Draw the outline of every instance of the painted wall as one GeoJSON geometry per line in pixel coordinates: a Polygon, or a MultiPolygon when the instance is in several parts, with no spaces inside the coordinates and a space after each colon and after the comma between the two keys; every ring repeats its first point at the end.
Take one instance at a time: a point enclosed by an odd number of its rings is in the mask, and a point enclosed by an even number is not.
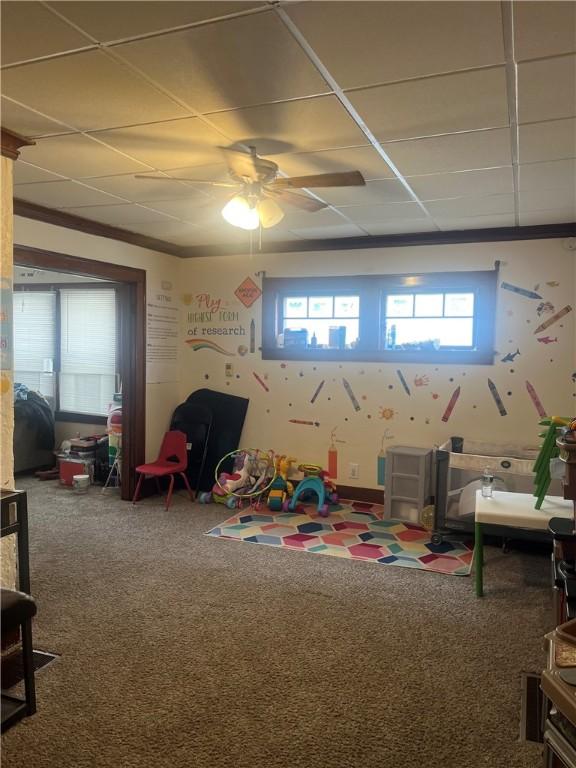
{"type": "Polygon", "coordinates": [[[269,255],[193,259],[181,263],[182,342],[180,399],[202,386],[251,398],[241,444],[293,454],[301,461],[327,464],[327,452],[333,439],[338,452],[340,483],[377,488],[377,456],[381,449],[394,444],[432,446],[455,434],[474,440],[537,446],[539,413],[527,386],[528,381],[548,414],[569,414],[576,409],[574,374],[575,369],[575,311],[571,311],[540,334],[534,333],[538,326],[566,306],[575,306],[574,253],[562,239],[500,243],[269,255]],[[287,362],[262,360],[258,350],[261,333],[261,299],[247,309],[234,293],[247,276],[260,286],[262,270],[270,277],[397,273],[428,271],[493,269],[495,260],[501,260],[499,281],[494,365],[477,366],[417,364],[287,362]],[[538,293],[543,298],[534,300],[500,287],[503,281],[538,293]],[[503,400],[506,416],[501,415],[487,383],[490,377],[503,400]],[[448,422],[441,419],[456,388],[461,392],[448,422]],[[348,380],[361,408],[356,412],[341,380],[348,380]],[[359,480],[348,479],[348,462],[359,463],[359,480]],[[250,352],[250,322],[255,321],[255,352],[250,352]],[[406,393],[396,371],[400,368],[411,392],[406,393]],[[321,382],[325,382],[314,403],[310,401],[321,382]],[[291,419],[314,422],[312,426],[292,423],[291,419]],[[509,352],[515,359],[502,361],[509,352]]]}
{"type": "MultiPolygon", "coordinates": [[[[146,270],[147,282],[147,291],[150,296],[159,291],[169,294],[175,291],[181,262],[175,257],[124,243],[87,234],[19,217],[14,217],[14,243],[63,253],[74,256],[128,266],[146,270]]],[[[174,374],[170,374],[170,380],[159,383],[146,383],[146,459],[150,460],[156,457],[161,438],[168,427],[173,410],[180,401],[180,388],[178,383],[179,365],[176,365],[174,374]]]]}

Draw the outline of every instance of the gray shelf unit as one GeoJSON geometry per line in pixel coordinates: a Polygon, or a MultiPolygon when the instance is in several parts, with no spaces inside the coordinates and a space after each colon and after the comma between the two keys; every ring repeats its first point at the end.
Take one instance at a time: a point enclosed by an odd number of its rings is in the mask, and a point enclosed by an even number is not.
{"type": "Polygon", "coordinates": [[[384,517],[414,523],[420,523],[422,510],[430,503],[433,493],[432,463],[433,449],[404,446],[393,446],[387,449],[386,457],[384,517]]]}

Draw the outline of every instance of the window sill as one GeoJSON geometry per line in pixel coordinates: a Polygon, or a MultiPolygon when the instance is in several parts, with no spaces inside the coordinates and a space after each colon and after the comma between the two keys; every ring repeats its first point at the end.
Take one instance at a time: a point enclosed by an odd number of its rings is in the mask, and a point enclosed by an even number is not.
{"type": "Polygon", "coordinates": [[[56,422],[64,422],[81,423],[99,425],[107,425],[107,416],[68,412],[60,411],[56,411],[54,417],[56,422]]]}
{"type": "Polygon", "coordinates": [[[262,360],[333,362],[367,362],[390,363],[420,363],[482,365],[494,365],[494,356],[493,352],[475,351],[429,351],[397,350],[391,351],[352,349],[354,350],[320,349],[268,348],[262,348],[262,360]]]}

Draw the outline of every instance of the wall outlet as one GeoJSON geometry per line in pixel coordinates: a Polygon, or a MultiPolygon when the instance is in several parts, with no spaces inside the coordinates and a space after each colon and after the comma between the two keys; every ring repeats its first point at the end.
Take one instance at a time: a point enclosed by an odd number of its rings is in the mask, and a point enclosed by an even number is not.
{"type": "Polygon", "coordinates": [[[349,479],[359,479],[359,464],[357,463],[350,463],[349,466],[349,479]]]}

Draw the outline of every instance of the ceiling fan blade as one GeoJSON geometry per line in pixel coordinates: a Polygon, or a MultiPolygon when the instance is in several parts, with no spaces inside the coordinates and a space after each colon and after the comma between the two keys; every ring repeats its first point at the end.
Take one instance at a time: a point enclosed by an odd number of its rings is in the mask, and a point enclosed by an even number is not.
{"type": "Polygon", "coordinates": [[[134,178],[143,179],[149,179],[157,181],[165,181],[176,182],[181,181],[197,184],[203,184],[213,186],[229,188],[237,188],[239,185],[235,183],[225,182],[220,182],[205,180],[181,177],[162,177],[145,174],[136,174],[134,178]]]}
{"type": "Polygon", "coordinates": [[[328,204],[309,197],[286,190],[275,189],[271,189],[266,192],[275,199],[292,206],[310,212],[314,212],[328,207],[328,204]]]}
{"type": "Polygon", "coordinates": [[[252,182],[256,182],[273,179],[278,170],[277,164],[259,157],[254,153],[248,153],[222,147],[230,172],[235,177],[247,180],[252,182]]]}
{"type": "Polygon", "coordinates": [[[320,174],[305,176],[282,178],[278,178],[273,182],[271,186],[281,189],[286,188],[309,188],[332,187],[364,186],[366,183],[362,174],[358,171],[320,174]]]}

